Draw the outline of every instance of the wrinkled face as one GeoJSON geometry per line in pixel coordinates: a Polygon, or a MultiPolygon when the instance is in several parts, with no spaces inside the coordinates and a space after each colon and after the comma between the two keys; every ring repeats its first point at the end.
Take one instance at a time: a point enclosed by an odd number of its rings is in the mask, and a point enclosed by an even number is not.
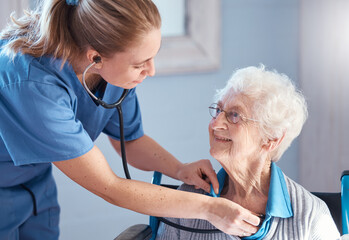
{"type": "Polygon", "coordinates": [[[125,89],[130,89],[136,87],[140,83],[148,76],[153,76],[155,73],[154,58],[158,52],[160,47],[161,41],[161,33],[159,29],[154,29],[144,36],[143,40],[137,45],[133,47],[129,48],[125,51],[116,53],[110,58],[104,59],[103,66],[99,72],[103,79],[109,83],[113,85],[121,87],[125,89]]]}
{"type": "MultiPolygon", "coordinates": [[[[261,145],[262,139],[258,130],[258,126],[256,122],[245,119],[240,119],[239,123],[229,123],[224,112],[220,112],[218,116],[210,121],[209,127],[210,149],[210,153],[214,158],[218,160],[225,169],[232,169],[232,167],[246,167],[250,165],[252,161],[257,161],[262,149],[261,145]]],[[[228,97],[224,97],[217,105],[226,112],[235,112],[247,118],[251,118],[251,106],[247,98],[239,94],[235,94],[228,97]]]]}

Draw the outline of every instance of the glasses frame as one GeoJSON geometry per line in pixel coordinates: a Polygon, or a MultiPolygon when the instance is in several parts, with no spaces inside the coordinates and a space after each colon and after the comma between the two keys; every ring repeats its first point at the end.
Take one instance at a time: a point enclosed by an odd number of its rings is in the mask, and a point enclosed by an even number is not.
{"type": "Polygon", "coordinates": [[[218,104],[216,103],[214,103],[209,106],[209,112],[211,116],[215,119],[223,112],[225,115],[227,121],[232,124],[237,124],[241,121],[240,120],[247,122],[247,121],[260,122],[259,120],[254,119],[245,117],[245,116],[235,111],[230,111],[230,112],[223,110],[225,109],[220,108],[218,104]],[[230,115],[228,114],[233,114],[231,113],[239,115],[237,117],[238,121],[235,122],[231,120],[228,116],[230,115]],[[215,116],[214,117],[211,111],[211,110],[215,110],[216,112],[217,113],[219,109],[221,111],[215,116]]]}

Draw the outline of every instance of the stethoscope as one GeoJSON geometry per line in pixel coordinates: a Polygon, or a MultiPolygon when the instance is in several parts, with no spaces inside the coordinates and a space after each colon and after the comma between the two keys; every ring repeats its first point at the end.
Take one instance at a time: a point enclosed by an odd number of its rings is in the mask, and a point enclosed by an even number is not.
{"type": "MultiPolygon", "coordinates": [[[[127,179],[131,179],[129,172],[128,167],[126,156],[125,145],[124,131],[123,118],[122,107],[121,105],[127,94],[129,90],[128,89],[124,89],[122,94],[120,98],[116,102],[109,104],[105,102],[100,98],[94,95],[88,87],[86,83],[85,76],[87,72],[90,68],[96,64],[101,62],[101,58],[99,56],[93,58],[93,62],[87,66],[83,73],[82,78],[83,87],[87,92],[94,100],[95,102],[99,104],[103,107],[107,109],[111,109],[116,108],[119,114],[120,144],[122,159],[122,161],[125,175],[127,179]]],[[[161,217],[156,218],[168,225],[186,231],[200,233],[217,233],[222,232],[218,229],[202,229],[192,228],[180,225],[172,222],[168,220],[161,217]]]]}
{"type": "Polygon", "coordinates": [[[121,105],[127,94],[129,90],[128,89],[124,89],[122,94],[118,100],[116,102],[109,104],[103,101],[102,99],[95,96],[88,87],[86,83],[85,76],[87,72],[91,67],[100,62],[101,62],[101,57],[98,56],[93,58],[93,62],[89,65],[86,68],[83,73],[82,80],[83,86],[89,95],[93,98],[95,102],[99,104],[103,107],[107,109],[111,109],[116,108],[118,112],[119,116],[120,141],[122,160],[124,172],[127,179],[131,179],[128,168],[126,156],[125,146],[124,129],[123,118],[122,107],[121,105]]]}

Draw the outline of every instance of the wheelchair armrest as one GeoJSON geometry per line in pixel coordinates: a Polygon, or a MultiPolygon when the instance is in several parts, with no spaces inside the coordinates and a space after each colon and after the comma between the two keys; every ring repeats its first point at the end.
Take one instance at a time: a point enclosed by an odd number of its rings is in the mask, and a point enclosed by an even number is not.
{"type": "Polygon", "coordinates": [[[147,240],[151,239],[152,235],[152,231],[149,225],[143,224],[136,224],[138,225],[134,225],[128,228],[116,237],[114,240],[147,240]]]}

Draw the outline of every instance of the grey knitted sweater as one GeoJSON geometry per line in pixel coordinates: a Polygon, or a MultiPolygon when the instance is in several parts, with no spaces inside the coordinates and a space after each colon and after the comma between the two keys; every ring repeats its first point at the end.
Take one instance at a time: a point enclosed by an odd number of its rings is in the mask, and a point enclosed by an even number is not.
{"type": "MultiPolygon", "coordinates": [[[[340,239],[340,235],[328,209],[327,205],[321,200],[312,194],[300,185],[284,175],[289,194],[291,199],[291,203],[293,211],[293,217],[289,218],[280,218],[274,217],[272,220],[271,226],[267,235],[263,238],[266,240],[333,240],[340,239]]],[[[188,240],[192,240],[196,239],[201,240],[237,240],[241,238],[229,235],[224,233],[205,234],[199,233],[193,233],[176,229],[161,222],[156,240],[175,240],[179,239],[188,240]]],[[[170,218],[169,220],[178,224],[195,228],[208,229],[212,229],[215,227],[207,221],[198,219],[176,219],[170,218]]],[[[203,190],[197,190],[192,186],[184,184],[179,188],[181,190],[205,194],[203,190]]]]}

